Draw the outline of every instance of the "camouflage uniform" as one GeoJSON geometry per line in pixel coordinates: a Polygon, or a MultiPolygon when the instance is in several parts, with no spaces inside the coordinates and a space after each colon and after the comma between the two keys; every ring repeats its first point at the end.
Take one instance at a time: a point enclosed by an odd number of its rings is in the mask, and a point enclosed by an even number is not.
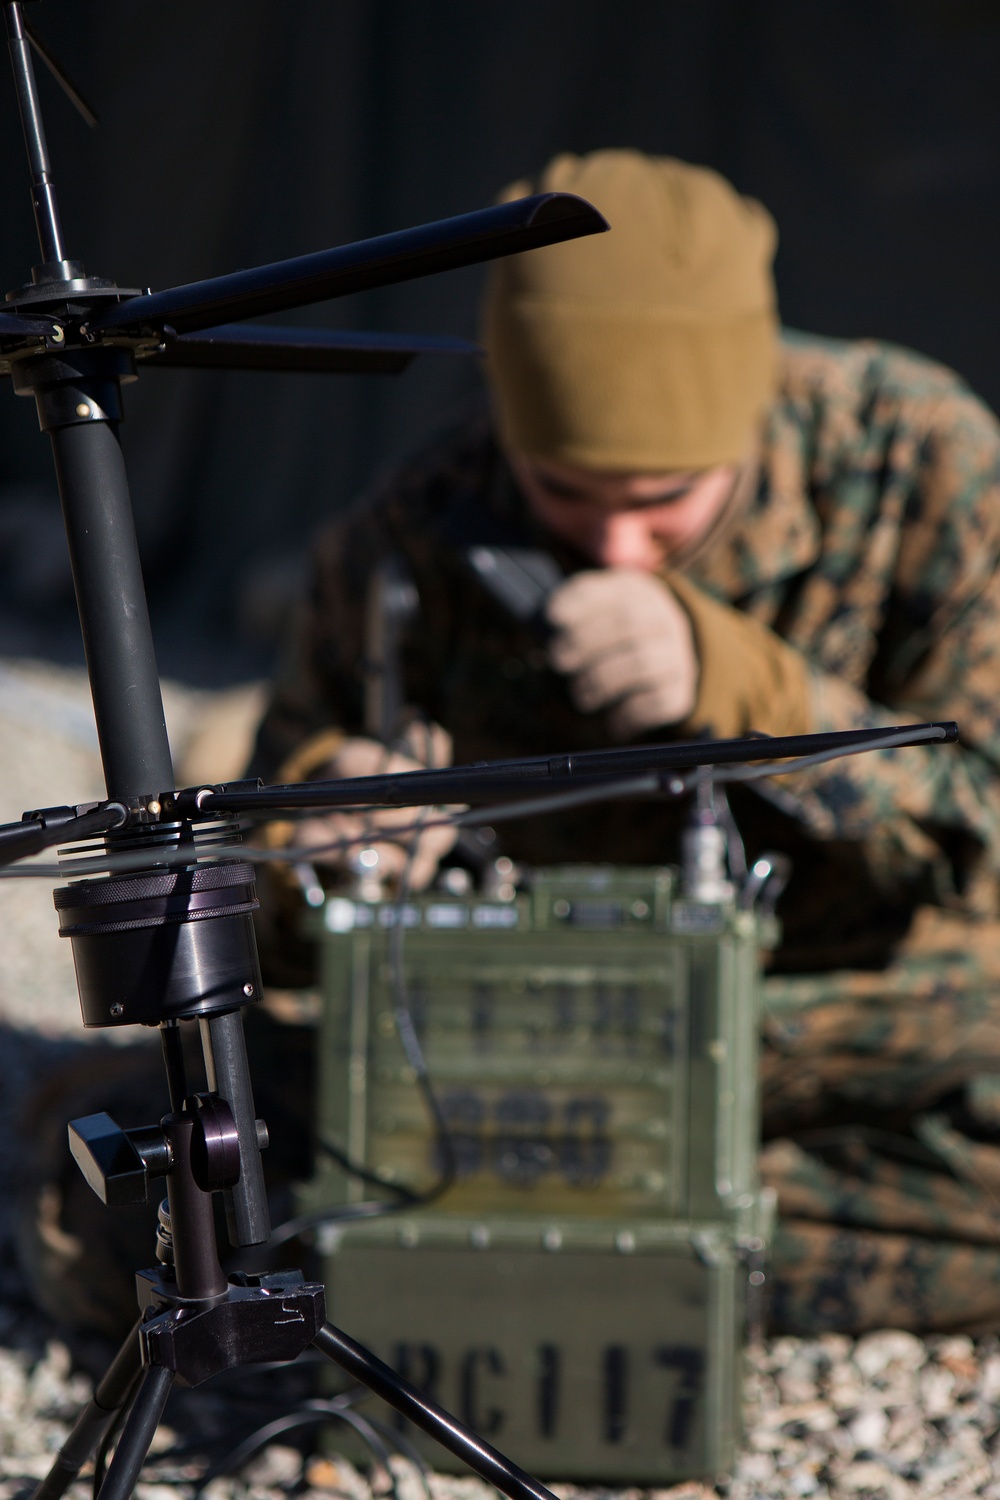
{"type": "MultiPolygon", "coordinates": [[[[764,846],[788,849],[797,867],[782,910],[786,936],[766,983],[764,1173],[778,1188],[783,1220],[776,1253],[775,1322],[799,1332],[821,1327],[1000,1325],[1000,1146],[988,1075],[1000,1072],[1000,775],[1000,430],[996,420],[950,371],[906,351],[875,342],[843,343],[790,334],[785,337],[782,382],[760,442],[758,479],[744,504],[684,566],[687,579],[721,602],[754,617],[802,653],[809,665],[815,730],[954,718],[962,729],[961,748],[915,747],[850,758],[734,795],[734,810],[751,852],[764,846]]],[[[363,620],[367,574],[388,550],[403,556],[420,594],[421,617],[403,649],[406,699],[452,733],[457,761],[597,747],[610,742],[605,717],[578,713],[530,627],[515,623],[466,570],[461,549],[478,540],[543,546],[569,571],[587,564],[537,529],[481,413],[384,483],[319,538],[313,588],[295,645],[261,727],[255,769],[272,780],[289,754],[330,725],[362,733],[363,620]]],[[[647,801],[503,826],[505,851],[529,863],[593,858],[656,863],[673,854],[678,811],[647,801]]]]}

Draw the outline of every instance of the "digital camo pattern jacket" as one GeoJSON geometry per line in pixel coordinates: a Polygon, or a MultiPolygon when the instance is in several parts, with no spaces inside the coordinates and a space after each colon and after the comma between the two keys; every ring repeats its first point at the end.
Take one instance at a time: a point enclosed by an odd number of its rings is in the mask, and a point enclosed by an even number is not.
{"type": "MultiPolygon", "coordinates": [[[[775,1322],[790,1328],[1000,1324],[1000,1143],[995,1152],[996,1200],[983,1174],[1000,1131],[988,1079],[1000,1064],[1000,426],[953,373],[908,351],[875,342],[847,343],[789,334],[784,343],[784,377],[761,440],[758,482],[741,510],[684,569],[691,581],[738,612],[752,615],[804,655],[809,665],[815,730],[933,719],[957,719],[963,744],[868,753],[774,782],[778,800],[746,791],[732,801],[749,849],[785,847],[796,866],[781,912],[787,936],[766,984],[765,1055],[766,1175],[779,1189],[784,1224],[776,1251],[775,1322]],[[943,1100],[960,1127],[979,1136],[974,1164],[932,1131],[943,1100]]],[[[533,527],[484,417],[478,416],[386,480],[320,536],[309,603],[261,729],[255,770],[270,778],[302,741],[331,725],[362,732],[365,592],[370,568],[390,551],[402,557],[418,589],[422,610],[404,645],[406,700],[452,733],[456,761],[591,748],[610,743],[603,716],[578,713],[533,631],[513,621],[470,573],[463,550],[478,540],[546,547],[567,571],[586,565],[533,527]]],[[[616,806],[504,827],[505,851],[531,864],[590,859],[659,863],[672,856],[677,813],[666,806],[616,806]]]]}

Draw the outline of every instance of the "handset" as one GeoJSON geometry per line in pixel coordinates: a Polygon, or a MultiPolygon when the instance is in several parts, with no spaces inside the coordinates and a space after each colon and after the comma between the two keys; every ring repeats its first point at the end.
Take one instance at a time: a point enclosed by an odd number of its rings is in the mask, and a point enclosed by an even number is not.
{"type": "Polygon", "coordinates": [[[564,580],[564,575],[553,557],[541,549],[513,546],[474,544],[464,548],[465,559],[470,569],[491,595],[518,621],[529,624],[539,636],[546,638],[552,633],[545,615],[545,607],[550,596],[564,580]]]}

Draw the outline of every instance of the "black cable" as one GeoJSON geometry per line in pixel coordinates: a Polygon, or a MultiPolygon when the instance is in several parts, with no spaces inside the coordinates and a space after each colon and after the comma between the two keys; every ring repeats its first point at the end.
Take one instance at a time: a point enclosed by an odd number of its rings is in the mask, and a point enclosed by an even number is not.
{"type": "MultiPolygon", "coordinates": [[[[434,1127],[435,1145],[442,1165],[438,1180],[422,1193],[391,1182],[349,1157],[348,1153],[320,1136],[318,1144],[351,1174],[370,1184],[397,1193],[397,1202],[351,1204],[324,1212],[320,1210],[288,1220],[273,1229],[270,1244],[281,1244],[303,1232],[337,1223],[423,1207],[438,1200],[454,1183],[457,1173],[457,1160],[453,1139],[433,1085],[413,1017],[405,975],[404,952],[406,926],[404,916],[411,889],[412,873],[422,832],[427,827],[426,818],[416,821],[393,907],[395,917],[390,931],[388,949],[390,985],[392,991],[394,1023],[407,1060],[413,1072],[434,1127]]],[[[428,759],[432,745],[429,727],[423,720],[428,741],[428,759]]]]}
{"type": "MultiPolygon", "coordinates": [[[[438,1181],[421,1193],[389,1181],[352,1159],[332,1143],[320,1137],[320,1146],[363,1181],[384,1187],[397,1194],[396,1202],[355,1203],[290,1219],[272,1230],[270,1244],[281,1244],[307,1231],[334,1224],[375,1218],[432,1204],[453,1185],[457,1171],[455,1144],[433,1085],[414,1019],[406,980],[405,951],[406,924],[404,920],[421,833],[426,826],[426,814],[414,827],[393,906],[395,917],[389,935],[389,978],[396,1031],[434,1125],[434,1139],[442,1163],[438,1181]]],[[[378,1458],[379,1434],[416,1463],[426,1498],[431,1500],[425,1465],[416,1449],[407,1439],[373,1417],[367,1419],[341,1408],[334,1415],[353,1428],[378,1458]]],[[[311,1403],[294,1418],[286,1420],[283,1426],[274,1423],[246,1440],[236,1452],[248,1456],[283,1431],[315,1421],[318,1403],[311,1403]]],[[[386,1452],[382,1461],[391,1480],[394,1500],[398,1500],[396,1478],[386,1452]]],[[[230,1457],[225,1468],[214,1467],[211,1478],[238,1466],[230,1457]]],[[[196,1499],[208,1482],[206,1475],[196,1493],[196,1499]]]]}
{"type": "Polygon", "coordinates": [[[194,1491],[192,1500],[197,1500],[214,1479],[228,1475],[243,1467],[254,1454],[278,1437],[296,1429],[340,1420],[353,1427],[388,1473],[394,1500],[399,1498],[398,1482],[388,1451],[391,1446],[416,1469],[425,1500],[434,1500],[429,1482],[430,1468],[416,1445],[403,1433],[395,1429],[386,1421],[370,1413],[363,1417],[350,1409],[353,1402],[370,1395],[366,1388],[359,1387],[330,1401],[313,1400],[284,1417],[272,1421],[251,1433],[240,1445],[207,1470],[194,1491]]]}
{"type": "MultiPolygon", "coordinates": [[[[395,914],[389,938],[389,960],[390,980],[393,996],[393,1018],[404,1053],[428,1099],[428,1106],[436,1124],[439,1119],[439,1111],[429,1083],[426,1063],[413,1020],[403,968],[404,914],[411,890],[412,874],[421,834],[426,825],[427,813],[415,823],[400,876],[396,899],[391,908],[395,914]]],[[[425,718],[421,714],[418,721],[424,729],[426,740],[425,765],[433,759],[431,732],[425,718]]],[[[385,746],[386,765],[394,748],[404,740],[405,731],[398,735],[392,745],[385,746]]],[[[378,829],[371,809],[372,823],[365,835],[366,840],[378,839],[378,829]]],[[[425,1201],[422,1195],[409,1194],[410,1205],[425,1201]]],[[[370,1174],[365,1171],[365,1180],[371,1180],[370,1174]]]]}
{"type": "Polygon", "coordinates": [[[319,1210],[293,1217],[274,1227],[267,1243],[268,1248],[274,1248],[313,1230],[333,1225],[376,1218],[409,1209],[413,1206],[408,1202],[389,1203],[374,1200],[344,1205],[334,1209],[319,1210]]]}
{"type": "MultiPolygon", "coordinates": [[[[252,1432],[219,1461],[209,1467],[203,1475],[194,1492],[195,1500],[213,1480],[240,1470],[261,1450],[276,1439],[298,1429],[340,1421],[351,1427],[368,1447],[374,1459],[384,1467],[396,1494],[396,1482],[390,1462],[389,1443],[402,1449],[402,1445],[384,1424],[362,1416],[350,1408],[356,1397],[353,1391],[343,1396],[326,1401],[313,1400],[294,1411],[267,1423],[252,1432]]],[[[426,1477],[421,1473],[422,1485],[427,1492],[426,1477]]]]}
{"type": "MultiPolygon", "coordinates": [[[[415,821],[405,863],[399,878],[396,899],[392,906],[395,916],[390,932],[388,948],[389,971],[393,1002],[393,1017],[399,1039],[434,1125],[435,1142],[442,1164],[439,1181],[420,1194],[388,1183],[377,1174],[352,1166],[358,1176],[370,1183],[388,1187],[403,1200],[399,1205],[387,1205],[387,1212],[396,1207],[425,1206],[441,1197],[454,1182],[457,1166],[454,1145],[443,1113],[433,1087],[413,1016],[404,968],[405,908],[411,893],[412,877],[422,832],[428,827],[429,808],[415,821]]],[[[433,770],[434,752],[433,730],[422,711],[416,711],[386,750],[387,757],[407,743],[406,732],[413,727],[420,728],[424,737],[424,765],[433,770]]],[[[377,838],[380,829],[373,827],[367,836],[377,838]]]]}
{"type": "Polygon", "coordinates": [[[457,1174],[457,1160],[453,1141],[444,1114],[432,1085],[426,1060],[413,1017],[405,974],[404,957],[406,925],[404,919],[420,837],[419,830],[411,842],[406,863],[400,879],[395,909],[396,917],[390,930],[388,949],[390,985],[393,997],[393,1012],[397,1033],[433,1123],[441,1165],[438,1182],[421,1194],[418,1201],[422,1206],[437,1200],[453,1185],[457,1174]]]}
{"type": "Polygon", "coordinates": [[[348,1174],[371,1186],[396,1193],[402,1201],[400,1206],[411,1206],[419,1202],[419,1196],[403,1185],[394,1182],[351,1158],[349,1154],[322,1135],[317,1135],[316,1142],[318,1149],[333,1160],[348,1174]]]}
{"type": "Polygon", "coordinates": [[[116,1411],[112,1420],[103,1434],[95,1455],[92,1482],[92,1500],[97,1500],[106,1475],[108,1455],[119,1433],[130,1407],[132,1391],[116,1411]]]}
{"type": "Polygon", "coordinates": [[[428,1479],[430,1472],[430,1467],[414,1443],[402,1432],[396,1429],[383,1419],[368,1413],[366,1420],[372,1427],[395,1446],[401,1454],[411,1462],[417,1470],[426,1500],[432,1500],[428,1479]]]}

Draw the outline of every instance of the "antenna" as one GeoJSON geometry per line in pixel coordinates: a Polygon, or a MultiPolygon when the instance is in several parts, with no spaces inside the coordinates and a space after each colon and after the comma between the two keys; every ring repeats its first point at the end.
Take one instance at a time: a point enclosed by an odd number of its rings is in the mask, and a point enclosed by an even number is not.
{"type": "MultiPolygon", "coordinates": [[[[145,364],[281,370],[397,369],[419,352],[464,353],[471,347],[454,341],[246,327],[245,320],[607,230],[593,206],[569,194],[543,194],[353,244],[153,293],[117,286],[67,257],[21,1],[2,0],[42,257],[28,284],[8,294],[0,320],[0,361],[19,395],[31,397],[51,445],[66,529],[107,791],[106,800],[84,808],[58,806],[34,811],[0,836],[7,859],[54,845],[69,846],[55,900],[62,934],[71,940],[86,1026],[155,1025],[160,1031],[171,1109],[159,1123],[125,1132],[103,1113],[72,1122],[71,1148],[89,1183],[106,1202],[142,1202],[163,1183],[156,1267],[138,1274],[140,1318],[36,1492],[36,1500],[58,1500],[124,1413],[124,1425],[99,1500],[129,1500],[175,1378],[188,1386],[247,1363],[290,1360],[314,1345],[513,1500],[555,1500],[550,1492],[325,1319],[324,1289],[294,1272],[224,1275],[215,1238],[213,1196],[222,1193],[233,1245],[263,1245],[270,1235],[261,1161],[268,1130],[255,1114],[242,1030],[242,1012],[262,991],[253,936],[254,868],[244,856],[234,815],[243,808],[340,805],[349,794],[408,805],[443,799],[440,774],[310,788],[176,790],[119,432],[123,388],[145,364]],[[198,1020],[209,1090],[195,1093],[186,1079],[179,1021],[198,1020]]],[[[790,746],[760,740],[616,752],[456,769],[453,782],[476,796],[523,794],[572,779],[589,794],[610,795],[609,778],[646,770],[653,793],[681,765],[759,759],[776,754],[841,753],[806,735],[790,746]]],[[[931,725],[868,736],[852,748],[955,738],[954,725],[931,725]]]]}

